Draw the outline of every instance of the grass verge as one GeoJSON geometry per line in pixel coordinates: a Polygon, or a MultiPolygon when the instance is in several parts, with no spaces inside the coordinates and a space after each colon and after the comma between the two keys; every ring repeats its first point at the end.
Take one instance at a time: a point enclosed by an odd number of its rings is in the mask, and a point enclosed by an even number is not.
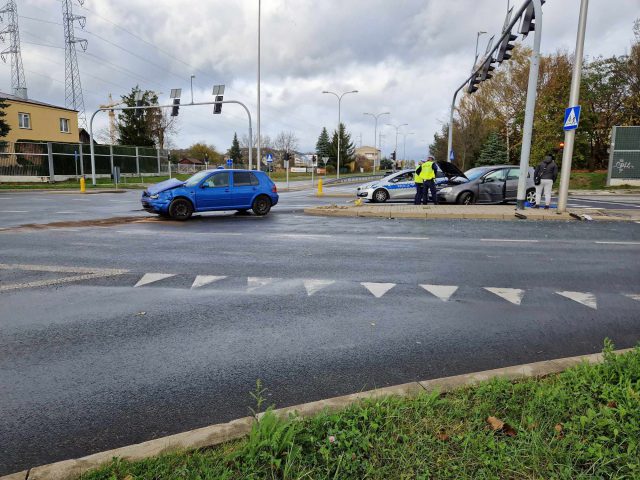
{"type": "Polygon", "coordinates": [[[640,478],[640,347],[624,355],[613,355],[611,343],[605,345],[605,361],[598,365],[582,365],[557,375],[514,382],[496,380],[445,394],[425,393],[413,398],[390,397],[362,402],[338,413],[325,413],[309,419],[291,418],[279,421],[270,411],[255,423],[248,438],[213,448],[192,452],[176,453],[132,463],[116,459],[102,469],[85,474],[84,480],[145,479],[357,479],[498,478],[527,479],[550,478],[576,479],[597,478],[640,478]]]}

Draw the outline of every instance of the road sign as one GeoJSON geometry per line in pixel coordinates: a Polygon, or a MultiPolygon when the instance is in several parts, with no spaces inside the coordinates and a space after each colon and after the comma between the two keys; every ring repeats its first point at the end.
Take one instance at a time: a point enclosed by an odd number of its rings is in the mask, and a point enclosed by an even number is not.
{"type": "Polygon", "coordinates": [[[450,160],[453,161],[455,160],[455,157],[453,149],[452,149],[450,153],[450,160]]]}
{"type": "Polygon", "coordinates": [[[266,162],[268,163],[272,163],[273,161],[273,156],[270,152],[269,154],[267,154],[266,158],[266,162]]]}
{"type": "Polygon", "coordinates": [[[576,106],[574,107],[570,107],[565,110],[563,128],[565,131],[574,130],[578,128],[581,110],[581,106],[576,106]]]}
{"type": "Polygon", "coordinates": [[[329,158],[330,157],[324,156],[326,157],[322,157],[322,160],[325,165],[325,167],[328,162],[329,158]]]}
{"type": "Polygon", "coordinates": [[[227,158],[226,164],[228,167],[232,167],[233,165],[233,161],[230,157],[228,160],[227,158]]]}

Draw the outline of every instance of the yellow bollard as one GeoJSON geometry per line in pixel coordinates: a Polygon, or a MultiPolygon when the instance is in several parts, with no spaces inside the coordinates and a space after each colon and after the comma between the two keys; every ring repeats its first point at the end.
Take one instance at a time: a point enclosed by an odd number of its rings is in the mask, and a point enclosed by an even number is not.
{"type": "Polygon", "coordinates": [[[323,179],[318,179],[317,196],[321,196],[323,195],[322,180],[323,179]]]}
{"type": "Polygon", "coordinates": [[[86,191],[86,184],[84,176],[80,178],[80,191],[81,193],[85,193],[86,191]]]}

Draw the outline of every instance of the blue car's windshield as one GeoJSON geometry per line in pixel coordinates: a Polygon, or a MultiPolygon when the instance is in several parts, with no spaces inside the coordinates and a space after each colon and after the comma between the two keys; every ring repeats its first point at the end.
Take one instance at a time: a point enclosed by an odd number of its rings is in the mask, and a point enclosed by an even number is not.
{"type": "Polygon", "coordinates": [[[212,172],[206,171],[202,171],[197,173],[191,177],[186,181],[185,186],[190,187],[196,186],[201,181],[211,173],[212,172]]]}
{"type": "Polygon", "coordinates": [[[465,172],[464,172],[466,177],[471,181],[472,181],[478,178],[488,171],[487,170],[486,168],[479,167],[477,168],[473,168],[465,172]]]}

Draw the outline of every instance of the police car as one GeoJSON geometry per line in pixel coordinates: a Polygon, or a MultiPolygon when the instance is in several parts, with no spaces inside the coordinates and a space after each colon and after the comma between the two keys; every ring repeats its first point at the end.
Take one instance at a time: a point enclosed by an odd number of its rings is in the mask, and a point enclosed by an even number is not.
{"type": "MultiPolygon", "coordinates": [[[[385,202],[388,200],[403,200],[414,199],[416,192],[414,178],[414,169],[404,169],[387,176],[379,180],[360,185],[356,190],[356,195],[361,198],[365,198],[372,202],[385,202]]],[[[450,162],[436,162],[437,168],[436,187],[439,188],[466,182],[466,178],[463,172],[450,162]]]]}

